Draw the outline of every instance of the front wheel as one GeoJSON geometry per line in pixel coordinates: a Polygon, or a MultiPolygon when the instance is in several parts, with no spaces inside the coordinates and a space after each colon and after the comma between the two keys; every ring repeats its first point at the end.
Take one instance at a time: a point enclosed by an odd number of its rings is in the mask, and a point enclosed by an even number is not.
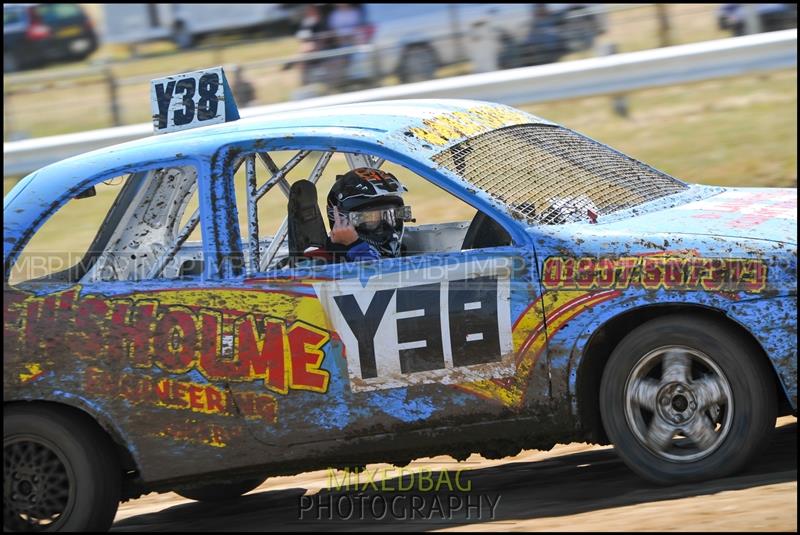
{"type": "Polygon", "coordinates": [[[121,471],[111,441],[88,417],[60,407],[20,403],[4,408],[4,531],[105,531],[111,526],[118,507],[121,483],[121,471]]]}
{"type": "Polygon", "coordinates": [[[707,319],[669,316],[648,322],[633,331],[615,348],[604,370],[600,391],[600,409],[605,430],[623,461],[642,477],[661,484],[670,484],[723,477],[737,471],[760,450],[774,426],[776,415],[776,396],[771,374],[759,348],[737,331],[707,319]]]}

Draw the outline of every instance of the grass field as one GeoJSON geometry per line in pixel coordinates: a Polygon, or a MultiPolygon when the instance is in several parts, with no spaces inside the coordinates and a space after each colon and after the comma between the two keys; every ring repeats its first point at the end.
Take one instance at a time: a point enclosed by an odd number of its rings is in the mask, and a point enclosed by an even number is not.
{"type": "MultiPolygon", "coordinates": [[[[149,80],[177,72],[185,72],[215,65],[247,64],[256,61],[286,58],[299,52],[299,43],[293,36],[252,41],[240,44],[230,44],[235,37],[214,38],[209,44],[220,45],[213,49],[180,51],[168,42],[149,43],[139,47],[148,55],[137,58],[128,57],[127,48],[119,45],[104,45],[87,62],[53,66],[30,73],[58,73],[97,64],[104,65],[120,82],[117,89],[117,101],[121,124],[145,123],[150,118],[149,80]]],[[[24,76],[4,76],[4,139],[45,136],[113,126],[110,92],[107,82],[101,77],[86,78],[81,86],[73,87],[60,83],[56,86],[36,87],[20,83],[28,74],[24,76]]],[[[608,43],[616,44],[620,53],[657,47],[661,45],[657,29],[656,8],[651,4],[611,11],[608,16],[608,31],[597,39],[597,49],[608,43]]],[[[678,44],[727,37],[729,33],[718,30],[716,19],[717,4],[667,5],[671,27],[669,44],[678,44]]],[[[267,104],[289,100],[300,84],[298,69],[283,70],[280,65],[251,66],[242,71],[255,88],[255,99],[251,104],[267,104]]],[[[472,69],[469,61],[441,68],[437,74],[442,77],[469,73],[472,69]]],[[[102,9],[97,5],[86,4],[90,14],[101,28],[102,9]]],[[[571,54],[565,60],[590,57],[597,52],[590,50],[571,54]]],[[[384,86],[398,83],[397,76],[388,76],[381,82],[384,86]]]]}
{"type": "MultiPolygon", "coordinates": [[[[796,69],[763,76],[728,79],[637,92],[629,96],[630,117],[626,119],[613,114],[609,98],[603,97],[582,99],[521,107],[527,111],[561,123],[688,182],[735,186],[797,187],[797,78],[796,69]]],[[[119,190],[118,186],[100,185],[97,197],[71,202],[46,225],[29,246],[28,252],[61,251],[81,253],[86,250],[105,214],[119,190]]],[[[406,198],[420,223],[467,219],[475,210],[406,171],[394,169],[410,189],[406,198]]],[[[285,199],[275,190],[261,202],[262,233],[272,234],[285,214],[285,199]]],[[[320,197],[324,198],[334,176],[346,169],[344,158],[333,160],[319,186],[320,197]]],[[[310,161],[297,168],[294,178],[300,178],[309,172],[314,161],[310,161]]],[[[4,179],[4,195],[14,184],[16,180],[4,179]]],[[[238,179],[238,197],[243,198],[242,178],[238,179]]],[[[245,221],[244,212],[240,211],[240,220],[245,221]]]]}

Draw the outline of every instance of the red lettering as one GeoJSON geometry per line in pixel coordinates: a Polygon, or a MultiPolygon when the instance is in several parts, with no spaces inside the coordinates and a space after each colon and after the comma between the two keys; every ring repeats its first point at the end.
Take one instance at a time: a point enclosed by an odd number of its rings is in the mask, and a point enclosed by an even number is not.
{"type": "Polygon", "coordinates": [[[603,258],[598,261],[598,266],[597,284],[598,288],[611,288],[614,286],[615,268],[613,260],[607,258],[603,258]]]}
{"type": "Polygon", "coordinates": [[[265,379],[267,386],[281,392],[287,392],[286,374],[284,354],[284,345],[283,324],[274,322],[265,322],[264,336],[259,340],[255,332],[253,317],[248,317],[238,325],[238,349],[239,357],[248,377],[260,377],[265,379]]]}
{"type": "Polygon", "coordinates": [[[695,288],[700,285],[700,281],[709,266],[708,260],[701,258],[693,258],[689,260],[689,266],[686,284],[688,288],[695,288]]]}
{"type": "Polygon", "coordinates": [[[711,259],[708,265],[708,268],[701,280],[702,287],[707,290],[712,291],[717,291],[722,289],[724,283],[725,263],[723,259],[711,259]]]}
{"type": "Polygon", "coordinates": [[[683,271],[684,261],[680,258],[671,257],[671,258],[666,259],[664,270],[664,287],[668,289],[675,289],[680,288],[684,285],[683,278],[683,271]]]}
{"type": "Polygon", "coordinates": [[[616,265],[619,270],[617,288],[623,289],[628,287],[632,281],[635,269],[639,264],[640,259],[636,257],[622,257],[617,260],[616,265]]]}
{"type": "Polygon", "coordinates": [[[576,282],[579,289],[591,289],[594,285],[594,281],[596,265],[594,258],[581,258],[577,264],[577,269],[576,282]]]}
{"type": "Polygon", "coordinates": [[[200,365],[205,376],[212,380],[230,379],[234,380],[246,377],[246,369],[237,361],[233,361],[221,358],[222,350],[222,328],[223,318],[221,313],[209,311],[202,314],[202,335],[200,361],[200,365]]]}
{"type": "Polygon", "coordinates": [[[558,288],[561,282],[561,275],[563,267],[563,262],[561,258],[557,257],[550,257],[546,259],[544,267],[544,279],[543,283],[546,288],[558,288]]]}
{"type": "Polygon", "coordinates": [[[170,398],[169,393],[170,381],[166,379],[157,382],[155,386],[155,392],[159,400],[163,403],[168,403],[170,398]]]}
{"type": "Polygon", "coordinates": [[[105,345],[105,335],[102,328],[102,324],[109,307],[104,300],[97,298],[90,298],[82,301],[77,308],[75,320],[75,325],[76,329],[81,335],[81,353],[87,355],[98,357],[102,356],[102,351],[105,345]]]}
{"type": "Polygon", "coordinates": [[[263,396],[257,396],[255,400],[255,414],[259,416],[263,420],[274,422],[276,421],[276,403],[273,397],[261,395],[263,396]]]}
{"type": "Polygon", "coordinates": [[[664,267],[664,257],[645,257],[643,260],[643,264],[641,282],[643,287],[647,289],[658,289],[662,284],[663,277],[662,274],[664,267]]]}
{"type": "Polygon", "coordinates": [[[156,364],[166,370],[176,373],[183,373],[191,369],[195,356],[197,341],[196,327],[191,313],[183,310],[168,310],[159,318],[153,340],[154,349],[156,353],[156,364]]]}
{"type": "Polygon", "coordinates": [[[59,338],[55,333],[57,326],[55,319],[56,303],[56,296],[49,296],[40,301],[34,301],[29,304],[28,311],[28,318],[26,324],[26,338],[28,342],[28,353],[32,355],[38,355],[41,351],[48,352],[56,350],[56,344],[59,338]]]}
{"type": "Polygon", "coordinates": [[[767,266],[761,261],[756,260],[749,262],[748,273],[750,275],[742,285],[744,290],[748,292],[759,292],[765,289],[767,277],[767,266]]]}
{"type": "Polygon", "coordinates": [[[189,402],[189,406],[194,409],[203,409],[205,408],[202,397],[203,389],[200,387],[191,384],[188,388],[189,402]]]}
{"type": "Polygon", "coordinates": [[[209,411],[215,411],[221,413],[225,413],[225,407],[221,404],[222,396],[220,392],[214,388],[209,386],[205,388],[206,405],[209,411]]]}
{"type": "Polygon", "coordinates": [[[152,322],[155,309],[155,304],[150,303],[133,307],[129,303],[121,302],[116,305],[112,317],[112,331],[109,337],[108,349],[109,357],[128,360],[136,367],[150,367],[150,345],[152,334],[152,322]]]}
{"type": "Polygon", "coordinates": [[[323,392],[327,391],[329,376],[327,371],[319,369],[324,356],[323,352],[319,349],[328,339],[327,335],[309,329],[299,324],[295,324],[288,330],[288,336],[291,355],[291,386],[295,388],[323,392]]]}
{"type": "Polygon", "coordinates": [[[65,292],[60,295],[59,303],[58,307],[60,311],[70,311],[73,305],[76,292],[75,290],[65,292]]]}
{"type": "Polygon", "coordinates": [[[187,395],[187,386],[183,383],[172,381],[172,402],[176,405],[180,407],[187,407],[186,393],[187,395]]]}
{"type": "Polygon", "coordinates": [[[575,260],[572,258],[568,258],[564,260],[564,265],[562,271],[562,282],[560,286],[567,288],[575,288],[575,260]]]}

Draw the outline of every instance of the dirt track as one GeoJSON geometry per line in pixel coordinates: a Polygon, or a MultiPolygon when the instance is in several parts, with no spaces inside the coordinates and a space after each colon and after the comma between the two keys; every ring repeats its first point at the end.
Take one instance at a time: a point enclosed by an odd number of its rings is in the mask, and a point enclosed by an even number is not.
{"type": "MultiPolygon", "coordinates": [[[[445,457],[415,461],[410,467],[450,470],[469,469],[469,475],[461,477],[472,482],[471,496],[474,504],[484,496],[480,519],[467,520],[465,511],[432,515],[433,519],[405,521],[391,520],[350,520],[327,520],[329,513],[309,508],[300,521],[301,495],[313,495],[325,503],[350,503],[357,492],[319,490],[328,488],[329,475],[325,470],[296,476],[272,478],[243,498],[226,504],[210,505],[189,501],[175,494],[149,495],[121,505],[113,531],[216,531],[233,530],[258,531],[367,530],[371,529],[414,530],[447,530],[648,531],[797,531],[797,423],[794,417],[780,418],[771,444],[760,460],[743,472],[732,477],[696,484],[664,488],[647,483],[628,470],[610,448],[576,444],[559,446],[548,452],[528,451],[501,461],[487,461],[475,455],[462,464],[445,457]],[[490,505],[498,499],[492,520],[490,505]],[[324,520],[316,520],[315,514],[321,514],[324,520]]],[[[382,501],[398,495],[393,492],[367,492],[382,501]]],[[[450,494],[442,486],[440,503],[446,503],[450,494]]],[[[401,506],[396,510],[410,516],[410,510],[401,506]]],[[[425,498],[430,505],[436,494],[431,493],[425,498]]],[[[398,480],[389,480],[389,487],[396,487],[398,480]]]]}

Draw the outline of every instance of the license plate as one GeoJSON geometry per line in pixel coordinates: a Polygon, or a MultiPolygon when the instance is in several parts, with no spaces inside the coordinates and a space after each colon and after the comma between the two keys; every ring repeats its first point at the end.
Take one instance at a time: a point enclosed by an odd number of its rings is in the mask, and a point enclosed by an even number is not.
{"type": "Polygon", "coordinates": [[[80,26],[70,26],[61,29],[57,31],[56,36],[59,37],[71,37],[76,36],[80,34],[82,30],[80,26]]]}

